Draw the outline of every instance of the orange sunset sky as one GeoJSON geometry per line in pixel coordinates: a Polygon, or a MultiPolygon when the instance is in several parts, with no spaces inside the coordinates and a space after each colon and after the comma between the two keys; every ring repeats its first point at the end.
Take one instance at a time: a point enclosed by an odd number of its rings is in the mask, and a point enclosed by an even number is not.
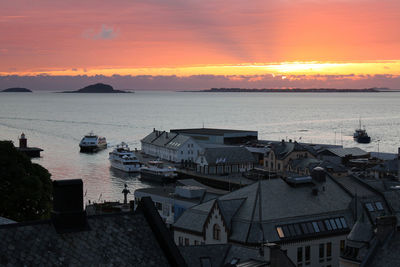
{"type": "Polygon", "coordinates": [[[0,89],[15,86],[24,86],[40,90],[62,89],[85,85],[89,82],[101,81],[110,83],[117,88],[146,89],[200,89],[229,86],[252,88],[321,87],[355,88],[380,87],[400,88],[400,0],[270,0],[228,0],[148,0],[144,1],[128,0],[102,1],[87,0],[83,1],[72,0],[58,1],[50,0],[0,1],[0,89]]]}

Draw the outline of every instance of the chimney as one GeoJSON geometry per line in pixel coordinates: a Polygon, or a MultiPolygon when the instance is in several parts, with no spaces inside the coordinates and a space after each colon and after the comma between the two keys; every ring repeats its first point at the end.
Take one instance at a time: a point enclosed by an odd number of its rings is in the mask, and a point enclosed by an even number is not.
{"type": "Polygon", "coordinates": [[[284,144],[285,142],[284,138],[283,140],[282,138],[281,143],[284,144]]]}
{"type": "MultiPolygon", "coordinates": [[[[280,246],[274,243],[268,243],[263,246],[263,254],[265,261],[270,262],[270,263],[275,262],[278,260],[280,251],[280,246]]],[[[272,264],[271,266],[273,266],[272,264]]]]}
{"type": "Polygon", "coordinates": [[[27,148],[27,140],[24,133],[22,133],[19,139],[19,148],[27,148]]]}
{"type": "Polygon", "coordinates": [[[397,220],[396,216],[381,216],[376,219],[376,223],[377,227],[376,232],[376,236],[378,240],[381,244],[385,242],[389,236],[390,237],[394,232],[395,234],[397,224],[397,220]]]}
{"type": "Polygon", "coordinates": [[[168,132],[166,132],[166,139],[168,139],[168,132]]]}
{"type": "Polygon", "coordinates": [[[289,139],[289,142],[292,143],[292,139],[289,139]]]}
{"type": "Polygon", "coordinates": [[[154,127],[153,130],[154,133],[156,131],[154,127]]]}
{"type": "Polygon", "coordinates": [[[326,174],[324,168],[320,167],[315,167],[311,172],[311,176],[313,181],[316,183],[325,183],[326,181],[326,174]]]}
{"type": "Polygon", "coordinates": [[[51,218],[52,222],[58,233],[65,233],[81,231],[88,230],[89,228],[87,221],[86,212],[83,207],[83,183],[81,179],[72,179],[70,180],[57,180],[53,181],[53,210],[51,214],[51,218]]]}

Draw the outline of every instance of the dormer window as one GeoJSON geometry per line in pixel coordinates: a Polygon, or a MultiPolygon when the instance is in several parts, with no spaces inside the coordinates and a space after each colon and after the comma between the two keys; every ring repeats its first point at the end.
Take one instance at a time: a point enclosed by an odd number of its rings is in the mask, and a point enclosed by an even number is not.
{"type": "Polygon", "coordinates": [[[214,224],[213,229],[213,239],[216,240],[220,240],[220,232],[221,232],[220,228],[218,224],[214,224]]]}

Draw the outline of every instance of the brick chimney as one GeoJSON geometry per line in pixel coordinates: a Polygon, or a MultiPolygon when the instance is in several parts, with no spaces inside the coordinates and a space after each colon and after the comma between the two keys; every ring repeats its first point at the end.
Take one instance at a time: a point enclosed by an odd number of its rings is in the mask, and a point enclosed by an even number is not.
{"type": "Polygon", "coordinates": [[[73,179],[69,180],[59,180],[53,181],[53,210],[51,214],[51,218],[52,222],[58,233],[64,233],[81,231],[89,229],[87,221],[86,212],[83,207],[83,183],[81,179],[73,179]]]}
{"type": "Polygon", "coordinates": [[[22,133],[19,139],[19,148],[27,148],[27,140],[24,133],[22,133]]]}

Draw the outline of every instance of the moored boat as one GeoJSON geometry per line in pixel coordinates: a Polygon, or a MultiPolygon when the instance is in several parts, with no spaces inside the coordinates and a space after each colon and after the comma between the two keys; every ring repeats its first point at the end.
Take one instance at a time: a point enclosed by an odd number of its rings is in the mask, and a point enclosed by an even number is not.
{"type": "Polygon", "coordinates": [[[90,132],[89,134],[84,136],[81,140],[79,145],[80,147],[80,151],[83,152],[94,152],[107,148],[107,142],[105,137],[100,137],[90,132]]]}
{"type": "Polygon", "coordinates": [[[177,173],[175,173],[176,169],[172,167],[168,166],[164,166],[163,162],[161,161],[149,161],[146,166],[141,167],[140,170],[141,179],[150,181],[163,183],[174,182],[176,177],[177,177],[177,173]]]}
{"type": "Polygon", "coordinates": [[[126,172],[137,172],[139,171],[141,166],[142,166],[140,162],[133,151],[130,150],[128,145],[123,142],[115,147],[113,151],[109,153],[109,159],[112,167],[120,170],[126,172]]]}

